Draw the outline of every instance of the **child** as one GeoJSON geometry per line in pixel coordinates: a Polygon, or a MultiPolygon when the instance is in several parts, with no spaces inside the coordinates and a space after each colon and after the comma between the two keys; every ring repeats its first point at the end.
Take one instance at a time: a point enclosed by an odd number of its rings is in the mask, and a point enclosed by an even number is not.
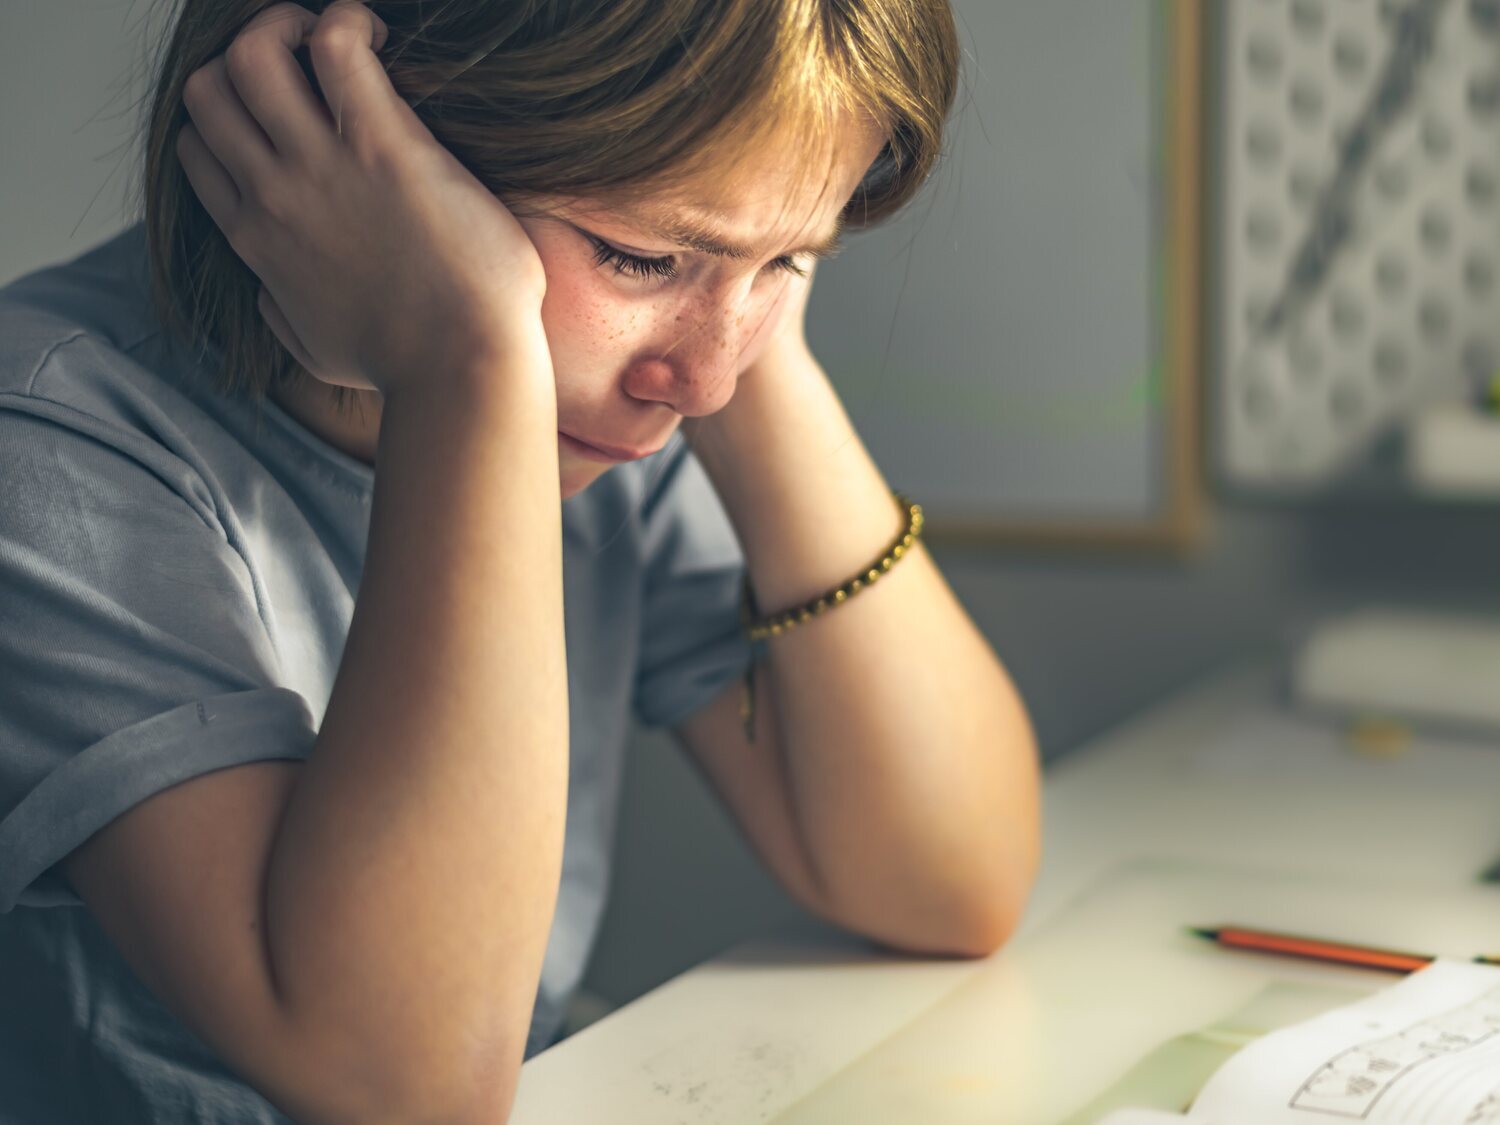
{"type": "Polygon", "coordinates": [[[841,229],[883,218],[914,193],[934,160],[954,86],[957,50],[945,0],[392,0],[325,8],[186,0],[162,62],[147,137],[144,222],[75,261],[20,279],[0,299],[0,803],[0,1118],[18,1122],[503,1121],[524,1059],[552,1043],[600,920],[627,724],[671,727],[789,893],[817,914],[900,949],[969,956],[993,951],[1017,921],[1037,858],[1036,770],[1030,729],[1007,676],[920,546],[920,508],[892,497],[806,347],[802,324],[813,265],[841,229]]]}

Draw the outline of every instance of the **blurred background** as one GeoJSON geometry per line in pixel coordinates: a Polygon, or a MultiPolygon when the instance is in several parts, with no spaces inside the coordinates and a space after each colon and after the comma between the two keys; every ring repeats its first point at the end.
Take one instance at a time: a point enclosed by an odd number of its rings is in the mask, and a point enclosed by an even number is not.
{"type": "MultiPolygon", "coordinates": [[[[1298,658],[1352,612],[1378,606],[1420,621],[1490,621],[1500,549],[1500,441],[1493,386],[1500,344],[1500,4],[1495,0],[1223,0],[957,0],[967,54],[948,161],[910,212],[821,267],[812,305],[813,343],[888,479],[927,505],[933,555],[1025,694],[1049,764],[1201,676],[1252,659],[1286,660],[1291,691],[1298,658]]],[[[145,0],[4,0],[0,35],[0,281],[82,252],[132,219],[139,157],[136,132],[148,47],[165,33],[172,4],[145,0]]],[[[629,999],[746,937],[820,930],[777,889],[666,733],[639,732],[631,748],[613,897],[576,1022],[629,999]]],[[[1359,680],[1345,662],[1319,682],[1359,680]]]]}

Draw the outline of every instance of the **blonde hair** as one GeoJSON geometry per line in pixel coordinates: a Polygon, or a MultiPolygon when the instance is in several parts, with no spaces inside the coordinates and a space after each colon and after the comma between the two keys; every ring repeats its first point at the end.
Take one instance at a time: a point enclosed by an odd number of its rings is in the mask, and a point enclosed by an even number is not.
{"type": "MultiPolygon", "coordinates": [[[[381,56],[395,86],[438,140],[499,198],[639,193],[702,170],[712,150],[746,145],[762,132],[793,125],[815,130],[839,109],[859,110],[879,126],[886,142],[843,212],[844,224],[857,229],[895,213],[916,192],[936,162],[957,82],[959,50],[948,0],[445,0],[365,0],[391,30],[381,56]]],[[[144,205],[154,299],[163,322],[179,337],[220,351],[223,390],[256,396],[301,370],[264,323],[255,304],[259,285],[199,203],[175,155],[176,135],[186,119],[181,92],[188,76],[226,48],[242,25],[274,0],[184,0],[172,36],[160,56],[146,123],[144,205]]]]}

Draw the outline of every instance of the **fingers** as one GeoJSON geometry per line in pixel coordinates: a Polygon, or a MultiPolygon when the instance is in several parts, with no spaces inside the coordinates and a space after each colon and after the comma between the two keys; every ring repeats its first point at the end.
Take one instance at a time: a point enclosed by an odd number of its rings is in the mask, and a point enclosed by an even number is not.
{"type": "Polygon", "coordinates": [[[229,81],[278,152],[295,159],[307,156],[331,133],[332,119],[304,73],[295,55],[319,20],[317,16],[294,3],[278,3],[260,13],[243,28],[224,54],[229,81]]]}
{"type": "Polygon", "coordinates": [[[410,108],[398,95],[375,52],[384,45],[389,31],[384,22],[361,3],[338,0],[325,10],[310,37],[309,52],[324,99],[334,118],[336,132],[347,136],[359,127],[363,115],[394,114],[404,119],[412,114],[410,108]]]}
{"type": "Polygon", "coordinates": [[[231,176],[210,150],[193,124],[189,122],[182,126],[175,141],[179,160],[190,183],[207,212],[217,225],[227,234],[233,224],[240,202],[240,195],[231,176]]]}
{"type": "Polygon", "coordinates": [[[227,76],[224,59],[219,57],[190,74],[183,87],[183,102],[202,140],[233,179],[242,196],[271,165],[275,155],[269,139],[242,102],[227,76]]]}

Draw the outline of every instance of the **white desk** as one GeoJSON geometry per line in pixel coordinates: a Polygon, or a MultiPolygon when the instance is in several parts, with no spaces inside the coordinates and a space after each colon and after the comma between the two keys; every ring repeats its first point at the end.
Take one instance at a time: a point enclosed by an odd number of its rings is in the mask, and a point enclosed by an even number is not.
{"type": "MultiPolygon", "coordinates": [[[[1273,668],[1255,667],[1213,678],[1071,755],[1046,775],[1044,864],[1026,919],[1013,943],[987,961],[942,962],[880,956],[853,942],[816,948],[747,943],[671,981],[525,1064],[512,1120],[517,1125],[579,1121],[641,1125],[874,1119],[842,1115],[884,1085],[889,1093],[936,1052],[975,1051],[959,1008],[1015,1004],[1016,988],[1046,1006],[1069,985],[1030,938],[1081,892],[1132,857],[1157,857],[1389,881],[1467,894],[1475,875],[1500,855],[1500,745],[1423,738],[1400,758],[1381,762],[1356,755],[1327,727],[1286,714],[1273,668]]],[[[1068,1076],[1016,1068],[1032,1044],[1016,1041],[1013,1021],[977,1049],[1002,1053],[1023,1087],[1004,1103],[1018,1114],[966,1115],[964,1090],[931,1093],[923,1125],[975,1120],[1043,1125],[1059,1108],[1078,1104],[1110,1074],[1083,1067],[1068,1076]]],[[[1114,1045],[1129,1058],[1151,1050],[1178,1008],[1183,1031],[1203,1023],[1189,996],[1166,997],[1144,1020],[1114,1009],[1114,1045]]],[[[1048,1025],[1047,1034],[1071,1037],[1094,1031],[1087,1003],[1110,1004],[1094,994],[1067,1007],[1074,1022],[1048,1025]]],[[[1500,946],[1500,900],[1495,898],[1495,942],[1500,946]]],[[[1117,1005],[1138,1004],[1122,986],[1117,1005]]]]}

